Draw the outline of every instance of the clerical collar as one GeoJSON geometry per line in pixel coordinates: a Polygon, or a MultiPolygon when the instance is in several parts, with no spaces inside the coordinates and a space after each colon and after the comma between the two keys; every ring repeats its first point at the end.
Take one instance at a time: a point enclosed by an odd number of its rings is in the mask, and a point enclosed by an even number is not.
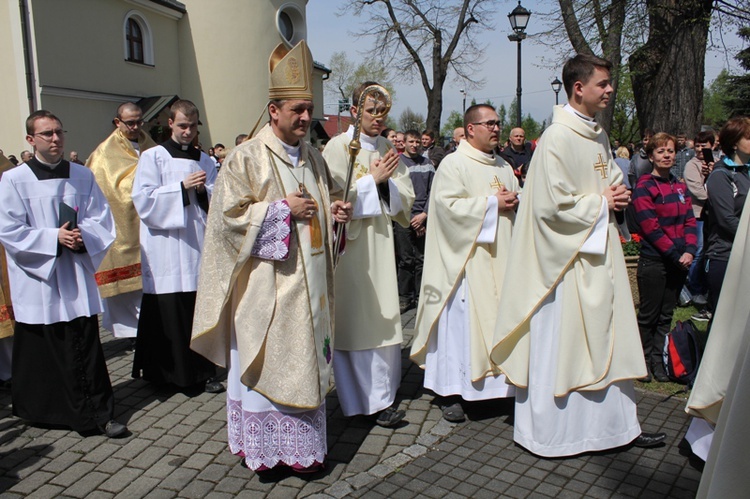
{"type": "Polygon", "coordinates": [[[294,167],[298,167],[299,163],[301,147],[301,141],[295,146],[290,145],[286,143],[277,137],[280,143],[289,157],[290,161],[294,167]]]}
{"type": "Polygon", "coordinates": [[[199,161],[201,153],[199,149],[191,145],[183,145],[178,143],[171,138],[168,139],[168,140],[161,144],[169,153],[173,158],[184,159],[189,159],[199,161]]]}
{"type": "Polygon", "coordinates": [[[584,115],[574,108],[568,103],[562,108],[566,111],[572,114],[589,123],[596,124],[596,122],[594,118],[584,115]]]}
{"type": "Polygon", "coordinates": [[[37,178],[39,180],[62,179],[70,178],[70,164],[67,160],[62,160],[53,165],[43,162],[36,157],[35,157],[26,162],[26,164],[31,170],[37,178]]]}
{"type": "Polygon", "coordinates": [[[35,155],[34,158],[37,161],[42,165],[52,170],[54,170],[57,166],[61,164],[63,160],[63,158],[61,158],[58,162],[54,163],[48,163],[44,161],[42,161],[39,157],[35,155]]]}
{"type": "MultiPolygon", "coordinates": [[[[378,137],[371,137],[363,133],[360,133],[360,142],[363,149],[371,151],[377,151],[377,141],[378,137]]],[[[353,139],[354,129],[353,125],[350,125],[348,130],[347,130],[346,134],[351,141],[353,139]]]]}

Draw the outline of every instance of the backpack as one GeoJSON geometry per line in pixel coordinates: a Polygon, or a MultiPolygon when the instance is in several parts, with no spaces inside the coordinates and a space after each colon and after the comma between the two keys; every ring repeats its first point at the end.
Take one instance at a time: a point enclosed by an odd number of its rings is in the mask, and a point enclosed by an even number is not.
{"type": "Polygon", "coordinates": [[[692,321],[678,321],[673,329],[666,335],[663,351],[663,361],[667,375],[672,381],[690,386],[694,383],[702,356],[701,345],[692,321]]]}

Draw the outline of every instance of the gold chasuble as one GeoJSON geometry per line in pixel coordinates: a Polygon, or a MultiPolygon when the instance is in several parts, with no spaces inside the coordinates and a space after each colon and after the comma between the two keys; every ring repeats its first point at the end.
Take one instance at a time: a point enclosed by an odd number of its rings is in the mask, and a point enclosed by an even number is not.
{"type": "Polygon", "coordinates": [[[732,377],[738,375],[750,351],[750,308],[747,304],[750,287],[748,279],[750,275],[750,197],[747,197],[734,240],[711,331],[696,379],[688,400],[686,412],[694,416],[702,418],[713,424],[717,423],[730,384],[738,381],[732,377]]]}
{"type": "Polygon", "coordinates": [[[456,152],[446,156],[441,163],[433,181],[428,212],[429,216],[427,227],[424,268],[415,328],[416,334],[411,352],[411,359],[424,368],[426,352],[430,336],[436,333],[440,316],[465,273],[469,308],[472,382],[493,373],[500,373],[491,364],[489,354],[494,333],[501,288],[504,278],[515,211],[499,211],[494,243],[486,244],[476,242],[484,221],[488,197],[496,192],[500,182],[510,191],[519,191],[518,182],[510,166],[498,156],[490,156],[476,149],[465,140],[460,143],[456,152]]]}
{"type": "MultiPolygon", "coordinates": [[[[96,279],[102,299],[137,290],[142,289],[139,232],[140,219],[134,207],[131,196],[134,177],[139,157],[129,140],[117,129],[101,143],[88,159],[87,165],[95,175],[96,181],[107,199],[115,220],[116,239],[101,264],[96,274],[96,279]]],[[[138,141],[140,153],[156,145],[150,137],[141,131],[138,141]]]]}
{"type": "Polygon", "coordinates": [[[321,198],[319,217],[322,221],[325,255],[315,256],[315,234],[302,235],[298,223],[293,222],[288,258],[282,261],[251,257],[251,252],[271,202],[285,199],[299,185],[283,180],[290,173],[279,170],[291,168],[286,151],[268,124],[256,137],[237,146],[226,159],[215,186],[205,234],[192,335],[191,348],[216,364],[226,366],[230,348],[230,332],[234,330],[239,354],[242,383],[276,403],[297,408],[318,409],[328,391],[330,364],[321,358],[330,357],[331,341],[319,344],[314,324],[329,324],[333,321],[317,320],[321,307],[327,307],[326,315],[333,317],[333,239],[330,195],[341,197],[341,190],[331,177],[319,152],[302,140],[298,168],[308,167],[313,174],[304,180],[312,196],[321,198]],[[311,258],[325,258],[325,282],[308,283],[308,268],[311,264],[300,247],[300,240],[311,242],[311,258]],[[315,299],[314,287],[328,293],[315,299]]]}
{"type": "MultiPolygon", "coordinates": [[[[337,303],[335,321],[336,330],[335,349],[348,351],[365,350],[402,343],[402,333],[398,294],[392,220],[408,228],[415,195],[407,168],[401,160],[390,180],[397,186],[403,209],[392,217],[386,213],[386,203],[380,199],[381,213],[374,217],[355,218],[347,225],[345,253],[341,255],[336,270],[337,303]]],[[[345,185],[349,159],[348,145],[351,139],[348,133],[342,133],[329,141],[324,151],[324,156],[334,179],[341,185],[345,185]]],[[[384,156],[392,146],[388,140],[378,136],[373,150],[363,147],[359,152],[355,161],[349,199],[354,207],[357,199],[357,180],[369,174],[369,169],[372,162],[384,156]]]]}
{"type": "Polygon", "coordinates": [[[552,125],[545,130],[532,159],[517,214],[499,309],[491,357],[512,384],[524,388],[528,386],[531,318],[543,302],[558,286],[562,286],[564,308],[561,314],[558,360],[554,391],[556,398],[578,390],[601,390],[615,381],[643,377],[646,370],[625,264],[614,216],[610,213],[605,253],[601,255],[578,252],[594,226],[601,209],[604,188],[622,183],[622,173],[612,160],[607,135],[598,124],[589,124],[558,106],[554,108],[552,125]]]}
{"type": "MultiPolygon", "coordinates": [[[[6,256],[4,247],[0,246],[0,339],[12,336],[14,329],[14,318],[11,300],[11,296],[8,278],[6,256]]],[[[15,167],[4,155],[0,154],[0,179],[4,172],[15,167]]]]}

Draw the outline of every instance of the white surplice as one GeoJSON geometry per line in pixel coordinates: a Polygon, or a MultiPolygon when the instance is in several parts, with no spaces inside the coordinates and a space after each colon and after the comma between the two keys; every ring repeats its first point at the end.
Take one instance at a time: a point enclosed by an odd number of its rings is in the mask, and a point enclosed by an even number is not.
{"type": "Polygon", "coordinates": [[[70,162],[70,178],[39,180],[28,165],[19,166],[4,173],[0,182],[0,197],[4,206],[0,213],[0,238],[8,255],[8,272],[15,318],[19,322],[30,324],[52,324],[95,315],[101,312],[101,302],[94,274],[115,238],[114,220],[106,200],[87,167],[70,162]],[[78,223],[86,251],[78,254],[63,248],[58,257],[58,227],[60,206],[63,202],[77,211],[78,223]]]}
{"type": "Polygon", "coordinates": [[[133,185],[132,197],[134,205],[141,219],[140,234],[143,293],[152,294],[163,294],[196,291],[207,213],[199,206],[195,189],[187,189],[189,204],[184,207],[181,183],[189,174],[202,170],[206,172],[205,188],[210,199],[217,173],[213,161],[203,152],[199,161],[172,157],[164,146],[156,146],[141,154],[133,185]]]}

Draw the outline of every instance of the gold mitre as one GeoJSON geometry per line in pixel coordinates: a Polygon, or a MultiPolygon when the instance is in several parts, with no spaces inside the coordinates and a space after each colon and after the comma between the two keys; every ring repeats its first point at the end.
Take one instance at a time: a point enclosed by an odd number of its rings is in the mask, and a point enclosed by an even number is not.
{"type": "Polygon", "coordinates": [[[270,71],[269,82],[269,100],[297,99],[313,100],[312,85],[312,71],[313,63],[311,53],[305,41],[302,40],[290,50],[283,42],[276,47],[269,58],[269,67],[270,71]]]}

